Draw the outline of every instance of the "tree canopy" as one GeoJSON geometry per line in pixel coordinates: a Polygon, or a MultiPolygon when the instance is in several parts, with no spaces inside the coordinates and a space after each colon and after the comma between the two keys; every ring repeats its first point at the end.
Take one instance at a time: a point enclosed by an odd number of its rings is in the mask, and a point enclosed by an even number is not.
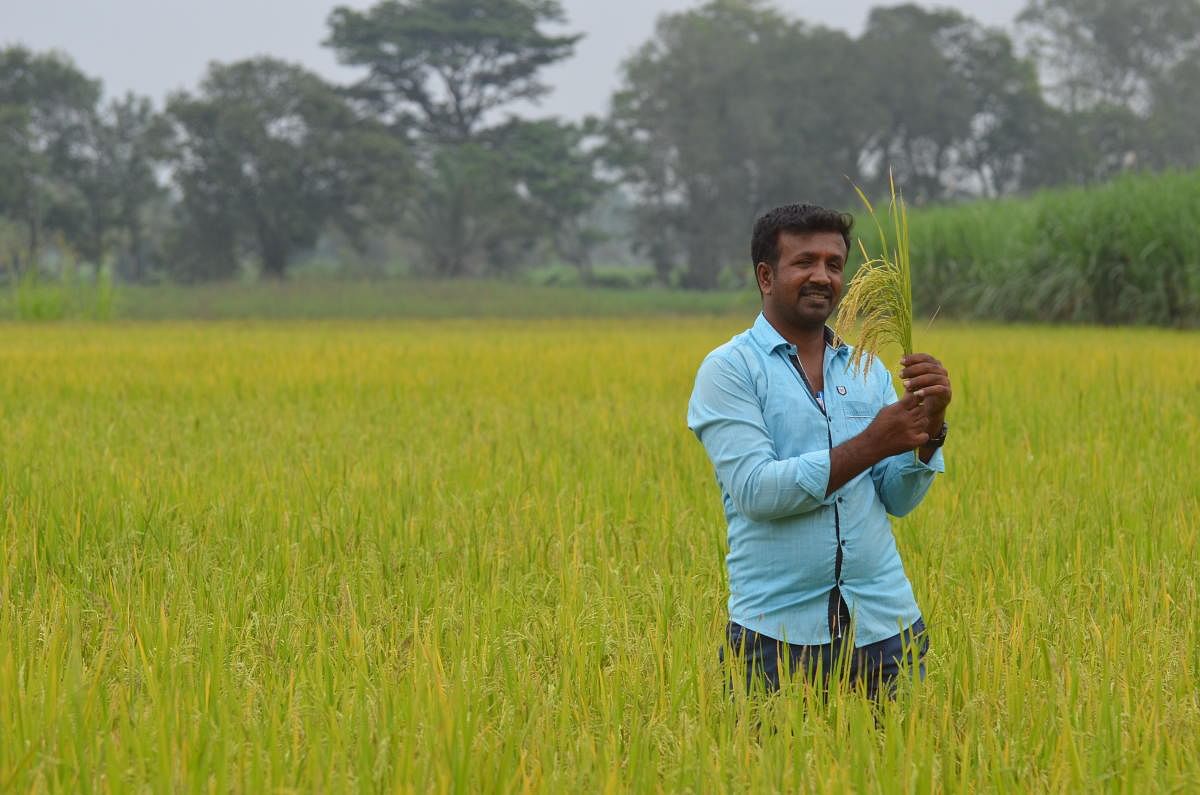
{"type": "Polygon", "coordinates": [[[1131,171],[1200,166],[1200,4],[1195,0],[1030,0],[1011,30],[984,25],[962,12],[908,4],[872,8],[858,36],[808,24],[765,0],[711,0],[659,19],[651,37],[625,59],[605,117],[572,121],[539,115],[536,103],[549,92],[548,69],[571,57],[580,41],[557,0],[381,0],[366,8],[336,7],[329,16],[326,45],[355,76],[335,86],[297,65],[266,57],[212,66],[197,87],[175,94],[162,109],[144,97],[105,98],[101,85],[63,55],[13,46],[0,50],[0,264],[4,274],[51,266],[60,252],[129,278],[229,278],[245,266],[276,279],[317,249],[398,262],[402,271],[445,277],[514,274],[529,266],[570,264],[589,280],[596,256],[648,263],[661,283],[703,289],[748,280],[743,239],[757,213],[796,199],[854,207],[852,183],[880,195],[890,170],[916,205],[1008,196],[1050,186],[1097,183],[1131,171]]]}
{"type": "MultiPolygon", "coordinates": [[[[578,167],[583,150],[561,144],[578,139],[569,126],[547,120],[532,125],[504,121],[499,114],[518,102],[535,100],[549,91],[540,74],[545,67],[569,57],[580,36],[547,34],[545,26],[565,21],[561,6],[553,0],[494,0],[485,4],[470,0],[384,0],[363,12],[340,6],[331,14],[328,42],[343,63],[364,68],[367,76],[351,87],[351,93],[415,149],[418,177],[408,200],[407,235],[421,247],[427,272],[448,277],[486,270],[506,270],[533,246],[538,235],[528,233],[529,222],[538,216],[537,200],[529,187],[547,184],[546,169],[583,178],[573,197],[585,194],[591,170],[578,167]],[[535,129],[555,148],[544,159],[530,158],[526,150],[535,129]]],[[[546,226],[551,241],[559,237],[558,230],[546,226]]]]}
{"type": "Polygon", "coordinates": [[[179,93],[170,100],[167,110],[178,132],[176,176],[183,193],[181,209],[205,238],[219,243],[194,249],[211,269],[230,271],[238,262],[239,247],[253,252],[267,276],[282,278],[294,254],[315,244],[321,231],[332,223],[355,238],[405,175],[407,151],[380,127],[360,117],[336,91],[317,76],[297,66],[266,57],[226,65],[212,65],[197,95],[179,93]]]}

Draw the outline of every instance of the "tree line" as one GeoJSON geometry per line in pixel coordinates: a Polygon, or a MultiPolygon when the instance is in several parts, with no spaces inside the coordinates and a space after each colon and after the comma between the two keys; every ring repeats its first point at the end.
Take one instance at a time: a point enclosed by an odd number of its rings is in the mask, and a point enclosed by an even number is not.
{"type": "Polygon", "coordinates": [[[665,283],[706,289],[743,276],[747,230],[755,215],[770,206],[800,199],[853,208],[852,182],[879,192],[890,168],[914,205],[1012,195],[1052,185],[1091,185],[1124,172],[1200,166],[1200,7],[1196,0],[1029,0],[1012,31],[987,26],[957,11],[908,5],[874,8],[860,36],[807,24],[760,0],[717,0],[660,18],[652,37],[625,61],[607,116],[577,122],[534,117],[525,109],[547,93],[545,68],[571,57],[579,41],[557,0],[384,0],[363,11],[339,6],[328,18],[325,45],[361,77],[336,86],[299,65],[265,57],[211,66],[196,88],[172,94],[161,108],[135,94],[105,101],[99,81],[81,72],[65,55],[12,46],[0,51],[0,264],[8,275],[34,271],[62,252],[112,267],[123,280],[231,278],[248,261],[264,276],[278,278],[322,241],[346,252],[400,251],[415,272],[434,276],[501,275],[550,260],[572,264],[586,275],[598,251],[617,237],[665,283]]]}

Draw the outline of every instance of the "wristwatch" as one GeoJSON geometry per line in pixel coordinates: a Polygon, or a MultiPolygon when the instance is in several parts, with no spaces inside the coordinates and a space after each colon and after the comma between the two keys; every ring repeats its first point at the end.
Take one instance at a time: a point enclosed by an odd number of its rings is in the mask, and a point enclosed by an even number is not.
{"type": "Polygon", "coordinates": [[[924,447],[936,449],[942,447],[945,443],[948,430],[948,425],[944,421],[938,434],[938,435],[930,438],[924,447]]]}

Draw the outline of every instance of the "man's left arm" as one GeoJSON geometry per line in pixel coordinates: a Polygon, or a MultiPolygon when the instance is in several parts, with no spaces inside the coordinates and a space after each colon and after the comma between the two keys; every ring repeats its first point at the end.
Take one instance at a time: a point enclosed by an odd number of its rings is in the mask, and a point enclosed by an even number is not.
{"type": "MultiPolygon", "coordinates": [[[[885,459],[874,466],[871,473],[877,493],[889,514],[899,517],[911,512],[922,500],[937,473],[944,472],[943,454],[939,446],[925,445],[918,449],[916,458],[911,452],[885,459]]],[[[919,399],[927,417],[930,439],[939,438],[953,392],[948,373],[940,361],[927,354],[917,353],[903,358],[901,376],[906,392],[913,394],[919,399]]],[[[886,368],[879,364],[877,376],[881,397],[885,405],[895,402],[898,398],[886,368]]]]}

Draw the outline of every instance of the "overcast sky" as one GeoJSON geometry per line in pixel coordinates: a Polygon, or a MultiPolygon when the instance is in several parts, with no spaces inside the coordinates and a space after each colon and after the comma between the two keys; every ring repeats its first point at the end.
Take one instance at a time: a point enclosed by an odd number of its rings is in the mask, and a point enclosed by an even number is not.
{"type": "MultiPolygon", "coordinates": [[[[172,90],[195,86],[210,60],[230,61],[264,53],[301,63],[333,80],[350,81],[357,73],[338,66],[330,51],[322,46],[329,11],[338,5],[367,8],[373,0],[151,0],[0,0],[0,46],[20,43],[37,50],[58,49],[68,53],[87,74],[101,78],[110,97],[130,90],[160,101],[172,90]]],[[[699,0],[563,0],[570,30],[586,34],[572,59],[547,71],[546,78],[555,90],[540,106],[547,113],[577,118],[588,113],[602,114],[617,83],[619,63],[651,36],[657,15],[700,5],[699,0]]],[[[859,33],[870,7],[887,3],[864,0],[775,0],[774,5],[805,21],[859,33]]],[[[1008,26],[1026,0],[958,0],[937,5],[955,7],[987,24],[1008,26]]]]}

